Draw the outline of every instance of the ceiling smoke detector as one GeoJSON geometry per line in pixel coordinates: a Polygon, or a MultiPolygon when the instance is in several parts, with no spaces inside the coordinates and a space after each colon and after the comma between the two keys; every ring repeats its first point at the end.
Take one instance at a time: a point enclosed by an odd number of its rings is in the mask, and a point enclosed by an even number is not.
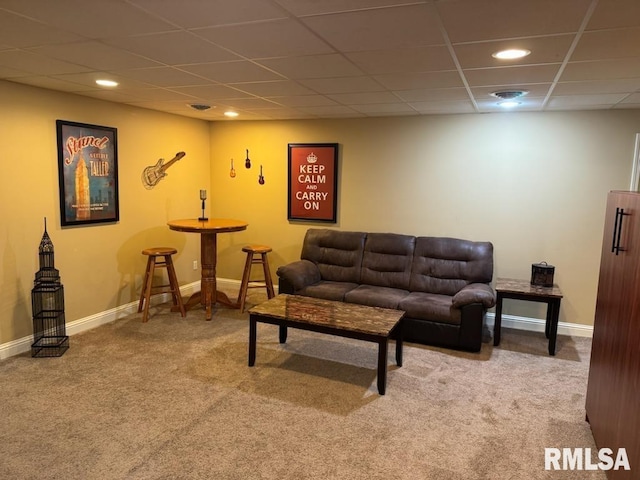
{"type": "Polygon", "coordinates": [[[512,100],[523,96],[529,93],[525,90],[506,90],[504,91],[498,91],[490,93],[491,96],[498,98],[502,100],[512,100]]]}
{"type": "Polygon", "coordinates": [[[211,107],[210,105],[202,104],[189,104],[190,107],[196,110],[200,111],[204,111],[210,109],[211,107]]]}

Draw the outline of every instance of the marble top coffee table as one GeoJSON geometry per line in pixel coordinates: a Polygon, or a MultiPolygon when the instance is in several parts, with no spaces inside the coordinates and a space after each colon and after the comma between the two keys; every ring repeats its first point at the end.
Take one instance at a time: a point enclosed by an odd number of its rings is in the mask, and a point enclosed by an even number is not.
{"type": "Polygon", "coordinates": [[[248,366],[255,366],[256,352],[257,322],[279,325],[279,343],[286,343],[288,327],[378,343],[379,347],[378,358],[377,386],[380,395],[384,395],[386,388],[388,340],[392,337],[396,342],[396,364],[402,367],[402,323],[403,311],[354,304],[295,295],[282,294],[249,309],[250,320],[248,366]]]}

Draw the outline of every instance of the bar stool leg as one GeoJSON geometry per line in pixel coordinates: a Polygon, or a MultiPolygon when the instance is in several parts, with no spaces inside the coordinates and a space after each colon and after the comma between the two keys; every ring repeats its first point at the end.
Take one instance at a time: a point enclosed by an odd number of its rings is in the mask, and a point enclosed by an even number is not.
{"type": "Polygon", "coordinates": [[[149,265],[148,276],[147,281],[144,287],[144,303],[142,323],[146,323],[148,320],[148,316],[149,308],[151,293],[152,289],[153,277],[155,270],[156,259],[155,256],[149,256],[149,265]]]}
{"type": "Polygon", "coordinates": [[[249,280],[251,272],[251,268],[253,261],[253,253],[249,252],[247,255],[240,288],[238,302],[240,311],[244,313],[244,309],[248,288],[249,280]]]}
{"type": "Polygon", "coordinates": [[[186,317],[186,311],[182,299],[177,278],[172,261],[171,255],[165,255],[165,261],[170,285],[170,289],[172,296],[173,304],[179,308],[182,317],[186,317]]]}

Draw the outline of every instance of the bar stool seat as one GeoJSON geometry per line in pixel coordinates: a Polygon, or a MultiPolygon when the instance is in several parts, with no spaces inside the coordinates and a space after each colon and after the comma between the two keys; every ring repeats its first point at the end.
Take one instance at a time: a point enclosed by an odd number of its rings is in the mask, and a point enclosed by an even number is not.
{"type": "Polygon", "coordinates": [[[150,300],[151,296],[164,293],[171,293],[174,306],[178,307],[182,317],[187,316],[180,292],[178,282],[172,260],[172,255],[177,254],[177,249],[169,247],[153,247],[142,250],[142,254],[148,256],[145,275],[142,286],[141,294],[138,308],[138,312],[143,311],[142,323],[147,322],[150,300]],[[169,284],[157,285],[153,285],[153,279],[156,268],[166,268],[169,284]]]}
{"type": "Polygon", "coordinates": [[[242,251],[247,254],[239,295],[238,302],[240,311],[244,312],[245,303],[247,294],[249,288],[266,288],[268,299],[275,297],[274,289],[270,272],[268,261],[267,254],[272,251],[271,247],[264,245],[249,245],[242,248],[242,251]],[[262,264],[264,276],[264,281],[254,281],[250,280],[252,264],[262,264]]]}

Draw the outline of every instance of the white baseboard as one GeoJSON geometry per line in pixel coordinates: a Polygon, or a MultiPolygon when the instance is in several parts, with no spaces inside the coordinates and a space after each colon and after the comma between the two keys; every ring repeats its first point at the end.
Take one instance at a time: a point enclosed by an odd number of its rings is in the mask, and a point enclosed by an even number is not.
{"type": "MultiPolygon", "coordinates": [[[[138,300],[130,303],[76,320],[66,323],[66,335],[71,336],[83,332],[128,316],[137,312],[138,304],[138,300]]],[[[0,360],[30,351],[33,340],[33,336],[28,336],[0,345],[0,360]]],[[[180,290],[183,297],[187,297],[200,290],[200,281],[190,284],[181,286],[180,290]]],[[[150,305],[154,305],[166,302],[170,300],[169,294],[164,294],[151,297],[150,305]]]]}
{"type": "MultiPolygon", "coordinates": [[[[544,332],[546,321],[542,319],[528,317],[524,317],[502,314],[502,328],[508,328],[538,332],[544,332]]],[[[593,331],[593,326],[563,322],[558,322],[558,334],[563,335],[579,337],[592,337],[593,331]]],[[[492,332],[495,320],[495,314],[491,312],[486,314],[486,324],[492,332]]]]}
{"type": "MultiPolygon", "coordinates": [[[[66,328],[67,335],[71,336],[126,317],[137,312],[138,300],[124,305],[67,323],[66,328]]],[[[545,332],[545,321],[541,319],[506,315],[502,315],[502,327],[539,332],[545,332]]],[[[24,353],[29,351],[33,342],[33,336],[28,336],[0,345],[0,360],[24,353]]],[[[592,337],[593,327],[586,325],[560,322],[558,326],[558,334],[581,337],[592,337]]],[[[239,290],[241,281],[221,278],[216,280],[218,285],[222,289],[239,290]]],[[[200,281],[180,287],[183,297],[187,297],[200,290],[200,281]]],[[[152,296],[151,303],[156,304],[167,302],[170,298],[168,294],[152,296]]],[[[486,324],[492,331],[495,317],[494,313],[486,313],[486,324]]]]}

